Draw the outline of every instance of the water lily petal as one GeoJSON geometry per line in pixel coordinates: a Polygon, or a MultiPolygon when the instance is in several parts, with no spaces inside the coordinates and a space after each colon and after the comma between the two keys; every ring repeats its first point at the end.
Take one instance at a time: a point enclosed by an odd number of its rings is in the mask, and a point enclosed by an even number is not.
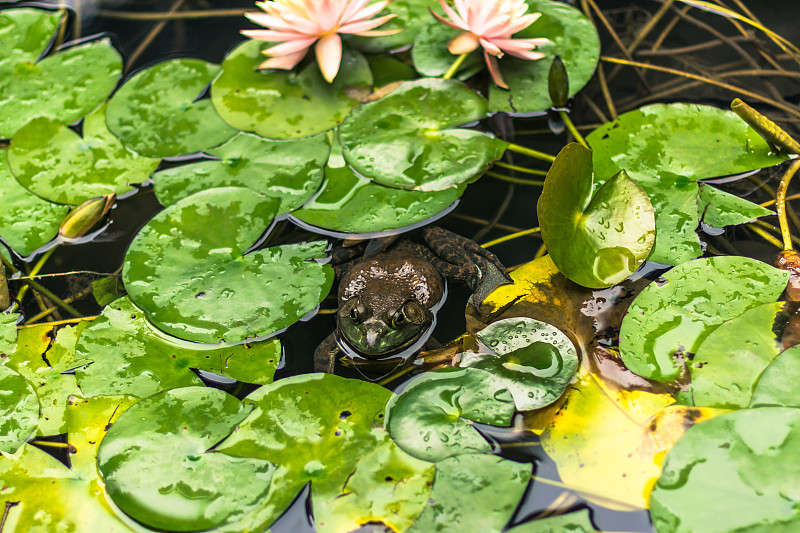
{"type": "Polygon", "coordinates": [[[317,43],[315,50],[318,63],[323,76],[329,83],[332,82],[338,72],[342,55],[342,48],[341,37],[337,34],[332,34],[321,38],[317,43]]]}
{"type": "Polygon", "coordinates": [[[257,66],[260,69],[278,69],[289,70],[293,68],[306,56],[307,49],[294,54],[288,54],[280,56],[272,57],[257,66]]]}
{"type": "Polygon", "coordinates": [[[499,64],[496,57],[484,51],[484,56],[491,76],[495,84],[504,89],[508,89],[507,85],[504,81],[499,68],[499,64]]]}
{"type": "MultiPolygon", "coordinates": [[[[379,18],[346,24],[339,28],[339,33],[356,33],[361,34],[361,32],[368,31],[381,25],[391,19],[397,16],[394,14],[390,14],[379,18]]],[[[384,30],[389,31],[396,33],[396,30],[384,30]]]]}
{"type": "Polygon", "coordinates": [[[501,57],[503,56],[503,50],[493,42],[491,42],[485,39],[480,39],[479,41],[480,45],[484,48],[485,52],[494,56],[501,57]]]}
{"type": "Polygon", "coordinates": [[[469,32],[462,32],[448,44],[448,49],[452,54],[459,55],[471,52],[478,48],[480,45],[480,41],[477,36],[469,32]]]}
{"type": "Polygon", "coordinates": [[[242,30],[241,33],[247,37],[252,39],[271,42],[290,41],[309,38],[308,36],[301,33],[266,30],[242,30]]]}
{"type": "Polygon", "coordinates": [[[300,52],[301,50],[305,50],[314,43],[318,39],[315,37],[314,37],[291,41],[287,41],[269,48],[262,51],[263,54],[273,57],[286,54],[292,54],[300,52]]]}

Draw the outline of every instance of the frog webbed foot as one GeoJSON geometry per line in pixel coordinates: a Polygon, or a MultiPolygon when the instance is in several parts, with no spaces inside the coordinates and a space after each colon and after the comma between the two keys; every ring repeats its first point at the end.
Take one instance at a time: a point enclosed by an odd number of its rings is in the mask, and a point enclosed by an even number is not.
{"type": "Polygon", "coordinates": [[[495,255],[482,247],[474,241],[439,227],[428,227],[423,230],[422,235],[431,252],[440,260],[436,266],[447,279],[464,282],[473,292],[471,300],[475,308],[495,289],[499,286],[513,282],[505,268],[495,255]]]}
{"type": "Polygon", "coordinates": [[[314,372],[322,372],[330,374],[334,374],[335,359],[339,351],[335,333],[332,333],[320,343],[315,350],[314,355],[314,372]]]}

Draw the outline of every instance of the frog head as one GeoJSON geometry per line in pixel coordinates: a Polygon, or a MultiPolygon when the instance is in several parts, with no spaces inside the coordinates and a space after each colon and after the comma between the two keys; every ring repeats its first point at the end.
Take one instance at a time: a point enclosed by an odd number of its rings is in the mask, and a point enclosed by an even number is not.
{"type": "Polygon", "coordinates": [[[337,328],[340,338],[357,353],[367,358],[378,359],[394,354],[414,344],[433,324],[433,312],[412,298],[402,300],[391,298],[372,299],[362,293],[346,301],[337,311],[337,328]]]}

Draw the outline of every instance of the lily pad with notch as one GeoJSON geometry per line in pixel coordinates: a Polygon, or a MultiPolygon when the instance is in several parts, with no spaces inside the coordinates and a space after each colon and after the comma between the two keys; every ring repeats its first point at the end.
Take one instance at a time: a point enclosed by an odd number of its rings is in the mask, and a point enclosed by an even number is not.
{"type": "Polygon", "coordinates": [[[510,392],[517,410],[522,411],[537,409],[549,405],[561,396],[578,368],[578,356],[575,348],[567,336],[554,326],[531,318],[520,317],[504,319],[492,323],[477,333],[477,338],[495,354],[464,352],[459,366],[486,370],[495,376],[510,392]]]}
{"type": "Polygon", "coordinates": [[[436,472],[430,499],[426,508],[408,532],[412,533],[498,531],[504,530],[521,500],[530,481],[532,472],[532,464],[519,463],[488,454],[464,454],[447,458],[436,463],[436,472]]]}
{"type": "Polygon", "coordinates": [[[134,184],[144,183],[160,164],[160,159],[143,157],[128,150],[107,128],[105,115],[106,105],[102,105],[83,120],[82,137],[56,120],[44,117],[36,118],[15,132],[8,154],[9,164],[18,181],[35,194],[54,203],[77,205],[91,198],[111,193],[121,194],[130,191],[134,184]]]}
{"type": "Polygon", "coordinates": [[[594,176],[592,162],[592,151],[575,142],[561,150],[548,172],[543,191],[538,202],[538,213],[542,236],[553,261],[562,273],[576,283],[591,288],[603,288],[615,285],[627,278],[648,258],[655,240],[655,221],[653,207],[644,190],[623,171],[606,181],[595,191],[593,187],[594,176]]]}
{"type": "Polygon", "coordinates": [[[326,243],[320,241],[269,247],[246,253],[259,239],[280,209],[279,200],[262,196],[247,188],[223,187],[194,194],[165,209],[150,220],[134,239],[126,253],[122,278],[130,299],[144,311],[149,321],[166,333],[190,341],[213,343],[224,342],[233,343],[270,335],[292,324],[314,309],[329,292],[333,278],[333,268],[317,261],[325,257],[326,243]]]}
{"type": "Polygon", "coordinates": [[[339,135],[345,159],[355,172],[384,186],[421,191],[436,191],[469,183],[479,178],[492,162],[501,157],[508,144],[483,132],[458,127],[488,116],[486,100],[462,83],[454,80],[436,79],[423,79],[404,83],[378,100],[364,104],[353,110],[340,126],[339,135]]]}
{"type": "MultiPolygon", "coordinates": [[[[448,43],[462,32],[444,25],[431,17],[429,23],[422,27],[417,35],[411,52],[414,66],[421,75],[432,77],[442,77],[453,64],[457,57],[448,51],[448,43]]],[[[463,81],[473,76],[485,68],[485,62],[482,55],[477,53],[469,56],[453,77],[463,81]]]]}
{"type": "Polygon", "coordinates": [[[209,372],[243,382],[261,385],[271,383],[281,355],[280,341],[275,339],[249,344],[241,344],[229,346],[209,345],[188,342],[165,334],[148,323],[143,312],[134,305],[126,296],[108,305],[101,316],[91,322],[83,331],[76,346],[76,357],[92,363],[76,371],[77,382],[85,397],[122,394],[144,398],[166,389],[203,384],[194,369],[209,372]]]}
{"type": "Polygon", "coordinates": [[[268,502],[274,514],[280,513],[306,483],[311,482],[314,521],[319,531],[350,531],[369,521],[383,521],[396,524],[407,524],[420,512],[427,495],[426,485],[430,480],[430,465],[407,456],[392,443],[383,428],[384,408],[392,393],[376,384],[325,374],[307,374],[281,380],[257,390],[243,400],[255,409],[239,426],[235,432],[218,446],[217,450],[234,456],[262,458],[279,465],[268,502]],[[383,464],[376,464],[375,460],[392,458],[383,464]]]}
{"type": "Polygon", "coordinates": [[[97,453],[97,467],[105,483],[107,492],[116,505],[129,516],[151,528],[173,531],[199,531],[214,528],[239,519],[255,508],[268,491],[275,466],[265,460],[233,457],[209,450],[230,433],[252,410],[221,390],[204,387],[188,387],[165,391],[140,401],[131,407],[117,419],[103,439],[97,453]]]}
{"type": "Polygon", "coordinates": [[[303,223],[335,232],[361,234],[396,230],[426,221],[446,210],[456,202],[465,189],[464,185],[439,191],[424,192],[398,189],[381,185],[358,175],[346,164],[341,154],[341,145],[335,141],[325,171],[325,177],[319,194],[291,215],[303,223]]]}
{"type": "Polygon", "coordinates": [[[688,366],[691,376],[690,388],[682,390],[677,397],[679,401],[691,405],[731,409],[745,408],[749,406],[759,377],[778,355],[781,349],[779,333],[790,317],[784,308],[784,302],[775,302],[750,308],[737,317],[726,321],[709,334],[699,347],[688,366]]]}
{"type": "Polygon", "coordinates": [[[387,406],[386,428],[394,441],[409,454],[427,461],[438,461],[454,455],[488,452],[492,447],[473,426],[473,421],[496,426],[508,426],[515,411],[514,401],[504,381],[486,371],[475,368],[449,368],[425,373],[414,380],[398,395],[392,398],[387,406]]]}
{"type": "Polygon", "coordinates": [[[222,120],[215,110],[209,98],[198,98],[219,72],[220,66],[199,59],[179,58],[161,62],[135,74],[114,95],[108,103],[106,116],[109,129],[129,148],[140,154],[151,157],[173,157],[195,153],[220,145],[235,135],[236,131],[222,120]]]}
{"type": "Polygon", "coordinates": [[[595,26],[586,16],[573,6],[550,0],[527,0],[529,13],[541,13],[541,17],[530,26],[515,34],[513,38],[548,38],[550,43],[538,46],[535,50],[546,54],[543,59],[532,61],[505,56],[500,62],[500,68],[509,91],[493,85],[489,89],[489,106],[492,111],[525,114],[540,112],[548,109],[552,106],[548,88],[548,74],[552,60],[558,54],[565,64],[569,78],[570,97],[581,90],[593,76],[600,57],[600,40],[595,26]]]}
{"type": "Polygon", "coordinates": [[[651,495],[651,516],[657,533],[715,531],[793,531],[800,527],[800,516],[797,511],[800,500],[797,473],[800,469],[800,410],[792,408],[770,407],[735,411],[691,427],[665,456],[662,473],[651,495]]]}
{"type": "Polygon", "coordinates": [[[713,257],[694,260],[675,267],[642,291],[631,304],[621,326],[619,343],[621,357],[628,368],[643,377],[663,382],[677,378],[683,370],[682,360],[696,354],[701,344],[720,325],[761,304],[774,302],[787,286],[788,272],[779,270],[758,261],[743,257],[713,257]]]}
{"type": "Polygon", "coordinates": [[[705,105],[675,103],[648,105],[621,115],[617,120],[604,124],[589,134],[586,139],[593,149],[594,170],[599,180],[607,180],[623,169],[648,193],[656,214],[657,237],[650,260],[676,266],[701,255],[702,251],[696,231],[700,221],[701,212],[712,213],[708,223],[737,220],[713,219],[717,201],[721,212],[730,211],[732,207],[742,211],[739,220],[747,219],[758,210],[755,204],[745,204],[743,199],[734,204],[728,196],[707,191],[699,198],[698,180],[743,173],[779,164],[785,159],[772,152],[767,142],[731,111],[705,105]]]}
{"type": "Polygon", "coordinates": [[[234,48],[223,61],[221,74],[213,81],[211,98],[219,114],[228,124],[242,131],[253,132],[263,137],[273,139],[293,139],[311,136],[327,131],[338,125],[352,108],[359,104],[361,97],[369,94],[373,80],[368,64],[364,56],[347,48],[343,50],[342,60],[338,75],[330,84],[323,78],[315,61],[303,63],[297,73],[278,70],[260,71],[256,68],[265,58],[260,52],[270,45],[259,41],[249,40],[234,48]]]}
{"type": "Polygon", "coordinates": [[[65,124],[75,122],[102,104],[115,87],[120,77],[122,69],[121,57],[107,38],[100,39],[66,48],[40,60],[52,39],[63,14],[28,8],[4,10],[0,19],[0,45],[0,92],[3,96],[0,106],[0,138],[11,138],[18,129],[37,116],[48,117],[65,124]]]}
{"type": "Polygon", "coordinates": [[[0,365],[0,452],[7,453],[15,453],[25,442],[37,427],[39,414],[39,401],[37,396],[29,382],[17,372],[5,365],[0,365]]]}
{"type": "Polygon", "coordinates": [[[240,133],[223,145],[206,151],[209,155],[220,159],[215,161],[204,161],[160,171],[153,176],[157,198],[162,205],[169,206],[188,196],[211,188],[232,186],[249,188],[265,196],[280,198],[281,208],[278,214],[289,212],[300,207],[317,191],[323,178],[323,167],[328,159],[330,148],[325,136],[321,135],[300,140],[274,141],[262,138],[252,134],[240,133]]]}

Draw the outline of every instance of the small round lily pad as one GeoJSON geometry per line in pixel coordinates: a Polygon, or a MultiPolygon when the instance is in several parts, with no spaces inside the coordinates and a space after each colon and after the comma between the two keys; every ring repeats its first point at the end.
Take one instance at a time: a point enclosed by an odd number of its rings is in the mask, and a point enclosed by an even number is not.
{"type": "Polygon", "coordinates": [[[0,451],[6,453],[14,453],[28,438],[37,426],[39,415],[39,401],[35,392],[27,380],[9,367],[0,364],[0,451]]]}
{"type": "Polygon", "coordinates": [[[334,143],[329,161],[325,169],[325,178],[319,194],[291,216],[303,223],[328,231],[322,233],[349,234],[372,234],[396,230],[426,221],[445,211],[457,201],[465,189],[465,185],[438,191],[427,192],[398,189],[381,185],[358,175],[343,160],[340,143],[334,143]]]}
{"type": "Polygon", "coordinates": [[[650,508],[653,523],[658,533],[679,533],[751,531],[794,531],[800,528],[800,487],[797,482],[800,465],[800,410],[792,408],[770,408],[746,409],[725,414],[693,426],[666,454],[661,475],[651,495],[650,508]]]}
{"type": "Polygon", "coordinates": [[[386,427],[393,440],[408,453],[423,460],[436,461],[458,454],[487,452],[491,450],[491,446],[472,425],[472,421],[499,426],[508,426],[515,411],[514,401],[504,382],[488,372],[474,368],[438,370],[426,373],[415,379],[397,396],[392,398],[387,407],[386,427]]]}
{"type": "Polygon", "coordinates": [[[785,288],[788,280],[788,272],[779,270],[759,261],[743,257],[714,257],[694,260],[676,267],[648,286],[639,294],[629,308],[622,322],[620,333],[620,353],[626,366],[641,376],[659,381],[669,381],[678,377],[682,369],[677,357],[687,358],[696,353],[702,342],[721,324],[740,315],[749,308],[775,301],[785,288]]]}
{"type": "Polygon", "coordinates": [[[280,359],[280,342],[276,339],[250,344],[223,346],[192,343],[166,335],[148,323],[143,312],[134,305],[128,297],[123,297],[106,306],[101,316],[91,322],[82,332],[76,347],[76,358],[92,363],[75,371],[78,383],[85,397],[124,394],[140,397],[146,397],[169,388],[203,384],[194,370],[202,370],[248,383],[264,385],[270,382],[280,359]]]}
{"type": "Polygon", "coordinates": [[[221,117],[230,125],[242,131],[254,132],[263,137],[274,139],[294,139],[314,135],[332,129],[342,121],[350,110],[358,104],[361,97],[368,94],[372,84],[372,76],[367,61],[362,55],[344,48],[339,72],[332,83],[328,83],[322,76],[316,63],[312,61],[301,65],[297,71],[272,70],[261,71],[256,68],[265,58],[260,52],[271,45],[251,39],[234,48],[224,59],[220,76],[216,78],[212,86],[212,100],[221,117]]]}
{"type": "Polygon", "coordinates": [[[469,183],[479,178],[492,162],[501,157],[508,144],[479,131],[457,128],[487,116],[487,103],[481,96],[458,81],[441,79],[423,79],[404,83],[379,100],[364,104],[353,110],[340,127],[340,136],[346,161],[356,172],[382,185],[412,190],[436,191],[469,183]]]}
{"type": "Polygon", "coordinates": [[[592,151],[577,143],[571,143],[561,150],[549,171],[538,204],[538,213],[542,236],[553,261],[562,273],[576,283],[591,288],[603,288],[615,285],[630,276],[649,256],[655,240],[655,221],[653,208],[645,191],[623,171],[605,182],[599,189],[593,191],[592,151]]]}
{"type": "Polygon", "coordinates": [[[107,130],[105,114],[107,106],[103,105],[86,117],[83,123],[82,137],[56,120],[44,117],[34,119],[16,132],[9,150],[9,164],[18,181],[37,195],[55,203],[76,205],[91,198],[111,193],[121,194],[132,189],[133,185],[145,182],[160,163],[160,159],[140,156],[125,148],[119,140],[107,130]]]}
{"type": "Polygon", "coordinates": [[[112,97],[107,107],[107,120],[109,129],[128,147],[140,154],[152,157],[172,157],[195,153],[220,145],[237,133],[218,116],[209,98],[197,99],[219,72],[219,66],[199,59],[181,58],[161,62],[138,73],[128,80],[112,97]]]}
{"type": "Polygon", "coordinates": [[[574,346],[567,336],[554,326],[526,317],[498,320],[477,333],[478,339],[495,353],[493,354],[464,353],[459,366],[486,370],[498,378],[509,391],[518,410],[523,411],[544,407],[558,399],[566,388],[578,367],[578,357],[574,346]]]}
{"type": "Polygon", "coordinates": [[[326,243],[321,241],[270,247],[246,253],[266,230],[281,206],[279,200],[264,197],[247,188],[223,187],[194,194],[165,209],[148,222],[134,239],[126,253],[122,278],[131,300],[146,313],[148,320],[162,330],[179,338],[199,342],[239,342],[246,339],[270,335],[294,323],[316,307],[329,292],[333,278],[333,268],[317,261],[325,257],[326,243]]]}
{"type": "Polygon", "coordinates": [[[252,134],[240,133],[222,146],[206,151],[210,155],[220,159],[216,161],[204,161],[160,171],[154,175],[155,192],[160,204],[167,206],[195,193],[211,188],[228,186],[247,187],[263,195],[281,199],[279,215],[299,208],[318,190],[323,178],[323,167],[328,159],[330,149],[326,136],[320,135],[299,140],[273,141],[252,134]]]}
{"type": "Polygon", "coordinates": [[[97,465],[109,495],[117,506],[133,518],[151,528],[172,531],[200,531],[220,526],[240,518],[255,507],[268,491],[274,465],[264,460],[237,458],[208,450],[228,435],[251,411],[232,396],[219,390],[205,387],[187,387],[169,390],[139,401],[118,418],[101,442],[97,455],[97,465]]]}

